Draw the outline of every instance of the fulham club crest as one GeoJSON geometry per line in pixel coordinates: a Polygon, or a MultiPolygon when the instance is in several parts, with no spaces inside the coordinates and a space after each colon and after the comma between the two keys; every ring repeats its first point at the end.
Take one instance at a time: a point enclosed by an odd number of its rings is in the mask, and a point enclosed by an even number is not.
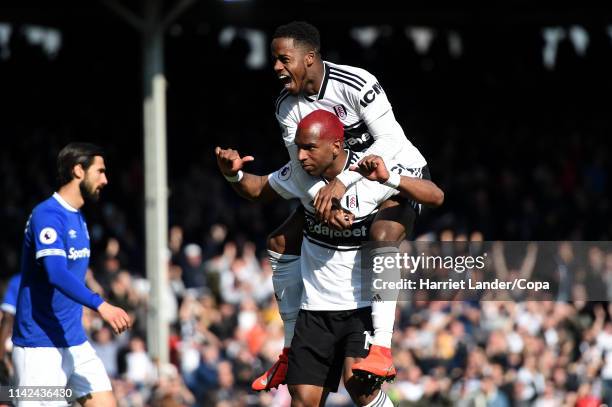
{"type": "Polygon", "coordinates": [[[358,209],[359,205],[358,203],[358,199],[356,194],[352,194],[350,195],[346,195],[345,200],[346,198],[346,208],[350,210],[353,210],[358,209]]]}
{"type": "Polygon", "coordinates": [[[341,104],[337,105],[336,104],[333,108],[336,115],[342,120],[346,118],[347,116],[346,108],[341,104]]]}

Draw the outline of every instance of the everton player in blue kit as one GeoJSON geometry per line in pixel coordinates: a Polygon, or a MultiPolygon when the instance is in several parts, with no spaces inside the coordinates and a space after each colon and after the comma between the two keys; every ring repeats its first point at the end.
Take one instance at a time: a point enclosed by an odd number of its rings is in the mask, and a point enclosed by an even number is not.
{"type": "MultiPolygon", "coordinates": [[[[84,283],[90,255],[89,236],[85,220],[79,209],[88,201],[97,201],[101,190],[107,183],[103,153],[99,147],[85,143],[70,143],[60,151],[57,161],[59,188],[57,192],[34,208],[26,227],[22,255],[22,279],[17,303],[13,335],[13,360],[17,386],[64,386],[70,390],[71,396],[85,406],[116,406],[110,381],[101,361],[87,340],[81,321],[83,306],[96,310],[118,335],[132,325],[130,319],[125,311],[106,302],[97,294],[88,289],[84,283]]],[[[35,405],[67,405],[63,401],[37,401],[35,405]]]]}

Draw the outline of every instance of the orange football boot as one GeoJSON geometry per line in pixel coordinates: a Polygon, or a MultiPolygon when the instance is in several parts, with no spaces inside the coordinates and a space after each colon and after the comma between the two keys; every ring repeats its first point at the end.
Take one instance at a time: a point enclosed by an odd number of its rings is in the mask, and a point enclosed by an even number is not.
{"type": "Polygon", "coordinates": [[[377,345],[371,345],[368,356],[360,362],[356,363],[352,366],[352,370],[355,375],[362,378],[375,379],[382,381],[392,381],[396,375],[396,370],[394,367],[390,348],[377,345]]]}
{"type": "Polygon", "coordinates": [[[268,391],[274,388],[278,388],[279,385],[285,383],[288,366],[288,354],[289,348],[284,348],[278,359],[266,372],[255,380],[252,384],[252,390],[257,391],[261,391],[263,390],[268,391]]]}

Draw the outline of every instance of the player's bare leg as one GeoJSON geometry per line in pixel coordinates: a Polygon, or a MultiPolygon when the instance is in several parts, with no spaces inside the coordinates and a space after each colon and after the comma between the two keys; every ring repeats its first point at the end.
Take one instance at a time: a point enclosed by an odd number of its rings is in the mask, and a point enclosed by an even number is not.
{"type": "MultiPolygon", "coordinates": [[[[384,294],[373,292],[372,313],[372,318],[374,333],[368,356],[354,365],[352,369],[360,378],[375,378],[388,381],[393,380],[396,374],[391,353],[391,345],[398,291],[385,290],[384,294]]],[[[370,230],[370,239],[374,242],[399,242],[404,239],[409,231],[411,231],[417,214],[412,208],[407,200],[401,198],[397,199],[392,199],[383,202],[370,230]]],[[[379,245],[369,253],[371,257],[383,256],[394,257],[398,252],[399,244],[379,245]]],[[[401,274],[398,267],[385,269],[385,278],[391,281],[399,281],[401,274]]]]}
{"type": "Polygon", "coordinates": [[[292,399],[291,403],[291,407],[323,407],[329,393],[329,389],[320,386],[300,384],[301,385],[289,385],[288,388],[292,399]]]}
{"type": "Polygon", "coordinates": [[[276,362],[262,375],[251,384],[254,391],[269,390],[277,387],[285,382],[288,364],[287,354],[292,340],[297,316],[300,307],[303,287],[299,265],[299,260],[302,237],[302,233],[304,218],[303,209],[301,205],[287,220],[268,237],[267,246],[269,258],[273,272],[273,282],[276,299],[278,303],[280,315],[284,325],[285,342],[283,351],[276,362]]]}
{"type": "Polygon", "coordinates": [[[116,407],[116,401],[114,395],[112,391],[104,391],[100,392],[94,392],[82,397],[77,400],[80,405],[84,407],[116,407]]]}
{"type": "Polygon", "coordinates": [[[384,392],[380,388],[382,382],[377,379],[365,379],[359,378],[353,374],[354,364],[363,362],[363,358],[346,357],[344,365],[343,376],[344,385],[355,404],[361,407],[370,407],[374,406],[381,407],[393,407],[392,403],[384,392]]]}

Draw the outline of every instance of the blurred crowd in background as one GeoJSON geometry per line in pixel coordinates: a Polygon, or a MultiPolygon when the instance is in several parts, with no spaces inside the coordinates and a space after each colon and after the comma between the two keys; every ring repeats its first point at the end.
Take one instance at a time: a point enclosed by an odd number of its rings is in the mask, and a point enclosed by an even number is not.
{"type": "MultiPolygon", "coordinates": [[[[169,279],[166,316],[171,327],[171,365],[155,367],[145,350],[148,281],[144,264],[143,184],[139,38],[126,27],[86,30],[78,20],[62,28],[62,47],[52,56],[27,41],[19,26],[14,26],[7,53],[0,58],[1,119],[0,180],[0,276],[4,281],[17,272],[24,226],[32,207],[54,191],[54,162],[60,147],[73,140],[91,141],[106,147],[109,183],[99,204],[85,209],[93,249],[88,284],[115,304],[126,308],[136,319],[135,329],[116,338],[94,313],[85,311],[86,328],[113,381],[121,406],[287,406],[290,400],[286,389],[256,395],[249,391],[251,380],[271,365],[283,346],[283,331],[272,292],[271,271],[265,255],[265,236],[288,216],[297,203],[281,202],[264,206],[240,200],[217,172],[213,151],[216,145],[235,148],[256,158],[248,169],[260,175],[277,169],[288,159],[272,109],[280,88],[268,64],[262,69],[247,68],[248,43],[239,37],[223,45],[218,40],[223,27],[204,23],[194,27],[173,27],[167,37],[169,217],[171,226],[168,253],[169,279]]],[[[354,40],[349,31],[313,21],[321,29],[323,59],[366,68],[378,77],[407,136],[427,158],[434,181],[446,192],[443,208],[422,214],[413,237],[426,236],[434,240],[611,240],[610,175],[612,88],[612,42],[603,25],[589,27],[590,46],[580,54],[566,37],[559,42],[554,70],[542,63],[542,26],[488,25],[456,28],[462,39],[462,55],[450,53],[446,30],[437,29],[427,52],[418,51],[400,26],[387,28],[367,48],[354,40]]],[[[389,395],[403,406],[595,406],[612,402],[612,327],[608,303],[578,302],[411,302],[400,305],[393,347],[398,376],[394,384],[386,385],[389,395]]],[[[612,273],[611,253],[601,252],[602,284],[612,273]]],[[[330,396],[328,406],[351,406],[345,391],[330,396]]],[[[260,27],[268,36],[275,27],[260,27]]]]}
{"type": "MultiPolygon", "coordinates": [[[[268,393],[254,394],[249,383],[276,360],[283,346],[283,330],[272,288],[272,271],[266,257],[257,252],[254,242],[227,240],[227,227],[216,223],[209,231],[208,254],[200,244],[185,242],[182,228],[175,226],[170,230],[170,246],[167,253],[169,282],[165,300],[164,316],[171,328],[169,365],[158,365],[145,351],[148,280],[123,267],[126,254],[117,239],[111,237],[98,255],[87,278],[89,286],[128,311],[135,322],[132,330],[116,337],[94,312],[86,310],[84,320],[87,331],[113,382],[120,406],[250,406],[289,406],[290,398],[286,386],[268,393]]],[[[612,309],[606,301],[586,301],[584,297],[574,296],[567,301],[476,301],[424,301],[404,297],[398,305],[393,343],[394,361],[398,370],[396,381],[383,386],[392,400],[401,406],[486,406],[495,407],[526,406],[549,407],[566,406],[593,407],[612,402],[612,309]]],[[[595,270],[607,292],[612,292],[612,250],[594,244],[585,248],[568,242],[559,242],[554,274],[563,274],[563,269],[579,276],[581,267],[595,270]]],[[[538,245],[528,245],[521,259],[507,260],[503,242],[492,251],[490,272],[501,277],[518,271],[528,278],[538,267],[538,245]]],[[[342,388],[330,397],[326,406],[352,407],[348,393],[342,388]]],[[[443,235],[447,240],[452,232],[444,230],[443,235]]]]}

